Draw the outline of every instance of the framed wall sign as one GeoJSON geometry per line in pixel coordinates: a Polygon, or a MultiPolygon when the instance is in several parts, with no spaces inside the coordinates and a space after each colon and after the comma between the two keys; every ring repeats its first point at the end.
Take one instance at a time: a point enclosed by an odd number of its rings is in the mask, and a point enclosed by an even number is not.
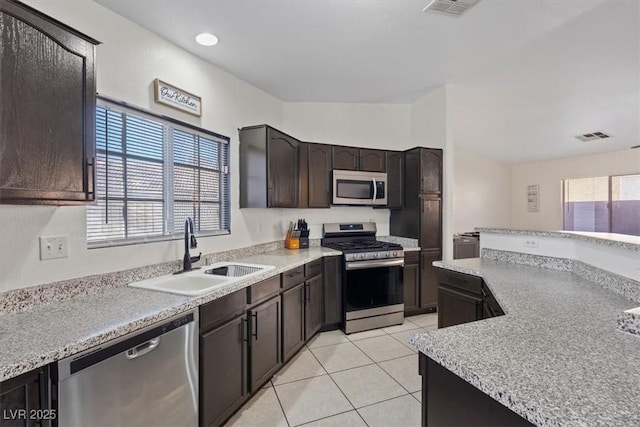
{"type": "Polygon", "coordinates": [[[539,185],[528,185],[527,188],[527,202],[528,200],[527,208],[528,212],[539,212],[539,185]]]}
{"type": "Polygon", "coordinates": [[[202,113],[202,101],[200,97],[169,84],[157,78],[154,81],[154,86],[155,102],[166,105],[185,112],[201,117],[202,113]]]}

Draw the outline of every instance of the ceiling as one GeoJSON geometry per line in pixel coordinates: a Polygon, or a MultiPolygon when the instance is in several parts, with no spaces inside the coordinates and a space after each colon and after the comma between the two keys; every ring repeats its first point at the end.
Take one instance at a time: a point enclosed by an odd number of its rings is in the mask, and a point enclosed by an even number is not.
{"type": "Polygon", "coordinates": [[[286,102],[411,103],[436,87],[451,83],[456,146],[511,163],[628,148],[639,143],[640,99],[640,1],[628,0],[483,0],[460,18],[421,11],[431,0],[181,0],[96,0],[103,5],[286,102]],[[601,130],[615,136],[608,140],[581,144],[571,136],[601,130]],[[206,30],[220,37],[220,45],[208,48],[197,45],[193,36],[206,30]]]}

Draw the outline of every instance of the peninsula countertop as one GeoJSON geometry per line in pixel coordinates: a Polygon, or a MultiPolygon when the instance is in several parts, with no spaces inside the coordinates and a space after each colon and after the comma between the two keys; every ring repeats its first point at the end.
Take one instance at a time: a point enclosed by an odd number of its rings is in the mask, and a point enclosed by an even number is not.
{"type": "Polygon", "coordinates": [[[479,258],[433,263],[438,267],[483,277],[507,315],[414,335],[409,342],[430,358],[534,424],[544,426],[640,425],[640,337],[617,330],[617,315],[639,304],[572,273],[479,258]]]}

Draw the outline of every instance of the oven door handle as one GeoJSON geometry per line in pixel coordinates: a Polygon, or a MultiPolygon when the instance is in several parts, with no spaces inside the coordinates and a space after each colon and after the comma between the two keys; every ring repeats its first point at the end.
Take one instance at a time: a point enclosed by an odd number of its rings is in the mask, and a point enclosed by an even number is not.
{"type": "Polygon", "coordinates": [[[366,261],[346,262],[345,267],[346,270],[355,270],[371,268],[392,267],[404,267],[404,258],[396,258],[398,259],[382,260],[370,260],[366,261]]]}

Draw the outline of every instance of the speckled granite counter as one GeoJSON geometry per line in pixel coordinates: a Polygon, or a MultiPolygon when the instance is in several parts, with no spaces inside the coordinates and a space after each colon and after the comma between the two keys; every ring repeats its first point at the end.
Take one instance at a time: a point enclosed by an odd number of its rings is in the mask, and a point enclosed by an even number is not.
{"type": "Polygon", "coordinates": [[[83,295],[50,304],[36,306],[27,310],[0,315],[0,381],[7,379],[126,334],[226,295],[267,278],[324,256],[340,255],[340,252],[321,247],[314,247],[309,249],[292,251],[281,249],[238,259],[234,261],[258,264],[275,265],[275,269],[247,280],[240,281],[203,296],[189,297],[122,286],[107,289],[100,293],[83,295]]]}
{"type": "Polygon", "coordinates": [[[617,330],[617,317],[621,311],[636,307],[637,303],[572,273],[484,259],[469,259],[445,262],[435,262],[436,266],[483,277],[507,315],[411,336],[410,343],[432,359],[477,388],[536,425],[547,426],[640,425],[640,337],[617,330]]]}
{"type": "Polygon", "coordinates": [[[418,245],[418,240],[416,239],[402,237],[396,236],[377,236],[377,240],[393,243],[399,244],[403,246],[404,251],[418,251],[421,249],[418,245]]]}
{"type": "Polygon", "coordinates": [[[640,252],[640,236],[636,236],[612,233],[590,232],[558,231],[547,231],[527,230],[492,228],[477,228],[474,230],[483,233],[491,233],[513,235],[548,237],[571,239],[609,246],[618,247],[629,250],[640,252]]]}

